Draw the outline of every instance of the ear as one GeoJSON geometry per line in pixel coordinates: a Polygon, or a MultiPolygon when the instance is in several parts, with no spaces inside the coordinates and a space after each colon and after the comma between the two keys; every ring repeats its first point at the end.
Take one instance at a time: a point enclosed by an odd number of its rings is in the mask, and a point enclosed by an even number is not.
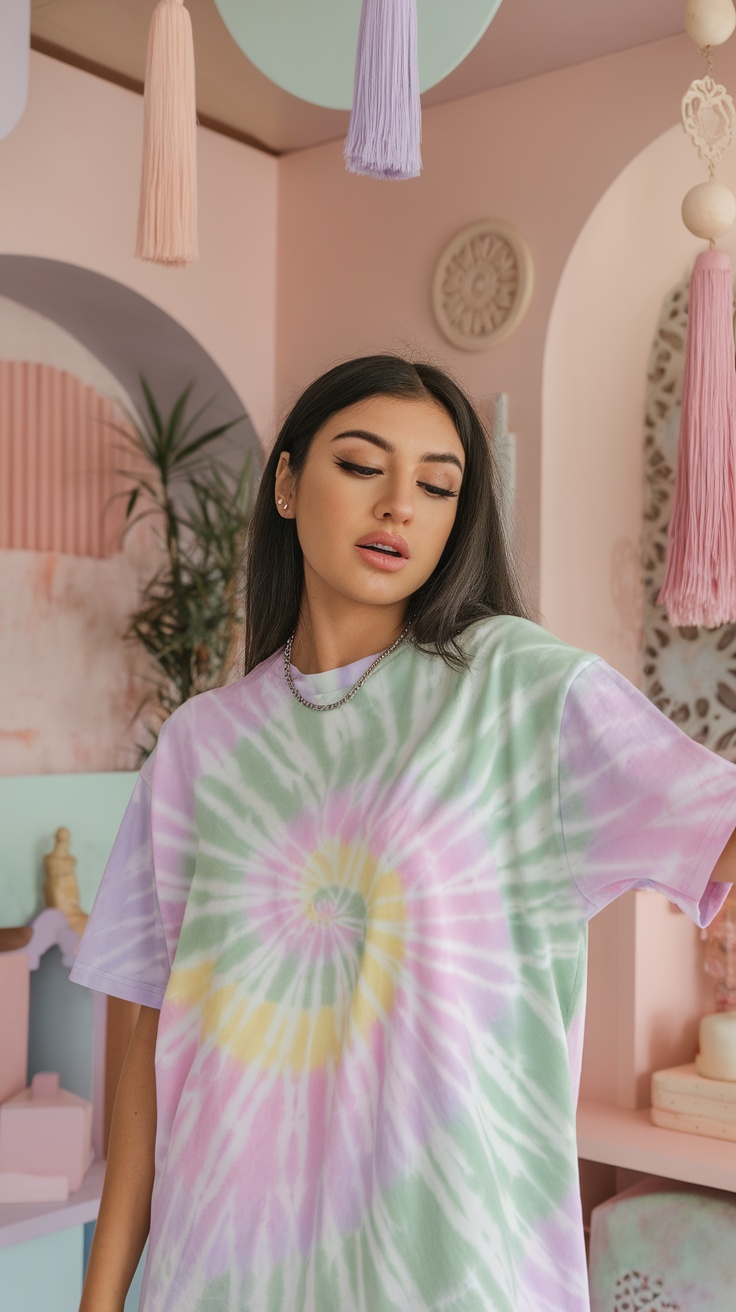
{"type": "Polygon", "coordinates": [[[290,468],[290,457],[288,452],[282,452],[279,457],[275,478],[274,497],[278,513],[285,518],[294,518],[296,506],[296,484],[290,468]]]}

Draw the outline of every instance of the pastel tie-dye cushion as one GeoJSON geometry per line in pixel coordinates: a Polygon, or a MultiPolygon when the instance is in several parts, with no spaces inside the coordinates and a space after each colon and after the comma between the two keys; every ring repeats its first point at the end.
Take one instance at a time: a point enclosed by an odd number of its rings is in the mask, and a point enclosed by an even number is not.
{"type": "MultiPolygon", "coordinates": [[[[505,617],[475,624],[463,636],[471,667],[462,673],[406,644],[395,650],[345,706],[323,715],[299,704],[284,681],[282,652],[230,687],[198,696],[172,715],[142,773],[104,876],[72,977],[95,988],[161,1008],[157,1055],[158,1124],[150,1244],[141,1304],[148,1312],[586,1312],[588,1297],[577,1171],[574,1115],[582,1036],[587,918],[619,892],[643,884],[664,889],[699,923],[718,909],[726,888],[706,889],[709,874],[736,821],[736,769],[693,743],[602,661],[563,645],[527,621],[505,617]]],[[[362,665],[296,679],[310,700],[332,701],[361,673],[362,665]]]]}
{"type": "Polygon", "coordinates": [[[736,1196],[723,1192],[651,1177],[593,1209],[591,1220],[590,1260],[591,1312],[726,1312],[736,1306],[734,1273],[736,1245],[736,1196]]]}

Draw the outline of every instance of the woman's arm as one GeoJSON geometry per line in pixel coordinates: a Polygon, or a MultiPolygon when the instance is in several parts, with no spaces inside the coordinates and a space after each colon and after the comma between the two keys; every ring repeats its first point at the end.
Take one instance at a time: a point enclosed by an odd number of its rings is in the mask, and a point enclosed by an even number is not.
{"type": "Polygon", "coordinates": [[[158,1010],[143,1006],[127,1052],[118,1087],[112,1120],[104,1188],[79,1312],[123,1312],[125,1298],[148,1234],[153,1181],[156,1114],[154,1058],[159,1016],[158,1010]]]}

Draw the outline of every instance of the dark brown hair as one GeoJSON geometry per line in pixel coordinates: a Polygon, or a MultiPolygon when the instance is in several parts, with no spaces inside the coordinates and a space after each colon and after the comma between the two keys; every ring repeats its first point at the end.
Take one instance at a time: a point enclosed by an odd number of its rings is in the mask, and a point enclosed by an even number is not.
{"type": "Polygon", "coordinates": [[[421,649],[436,653],[456,669],[468,665],[457,639],[472,622],[497,615],[527,615],[507,549],[490,441],[474,406],[455,381],[438,367],[427,363],[411,363],[398,356],[385,354],[357,358],[338,365],[311,383],[294,404],[282,426],[263,473],[248,536],[245,573],[245,674],[282,647],[297,625],[303,585],[303,558],[294,520],[281,518],[274,501],[275,474],[281,452],[290,452],[290,470],[298,481],[315,435],[334,414],[373,396],[431,400],[442,406],[453,421],[465,453],[465,469],[459,496],[456,518],[442,556],[430,578],[408,599],[407,618],[412,620],[412,639],[421,649]]]}

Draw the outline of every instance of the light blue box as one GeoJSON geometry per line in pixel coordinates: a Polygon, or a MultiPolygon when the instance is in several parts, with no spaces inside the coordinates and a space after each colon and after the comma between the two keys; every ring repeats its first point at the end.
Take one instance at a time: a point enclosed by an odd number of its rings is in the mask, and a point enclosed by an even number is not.
{"type": "Polygon", "coordinates": [[[77,1312],[82,1290],[83,1256],[83,1225],[78,1225],[0,1249],[0,1306],[8,1312],[77,1312]]]}

